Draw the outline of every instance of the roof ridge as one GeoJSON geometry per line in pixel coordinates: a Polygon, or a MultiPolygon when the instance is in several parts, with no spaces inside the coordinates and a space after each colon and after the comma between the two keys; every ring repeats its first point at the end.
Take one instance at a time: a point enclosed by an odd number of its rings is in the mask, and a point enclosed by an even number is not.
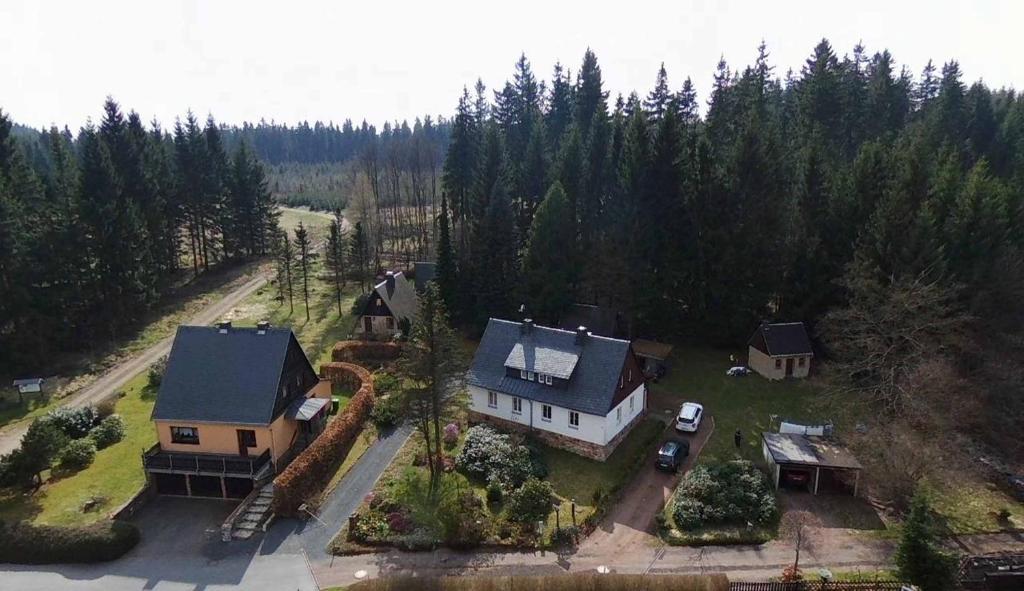
{"type": "MultiPolygon", "coordinates": [[[[542,329],[548,331],[563,333],[570,335],[575,335],[577,331],[542,325],[534,324],[534,329],[542,329]]],[[[629,344],[631,341],[624,339],[620,339],[594,334],[588,331],[588,338],[594,339],[598,339],[629,344]]],[[[516,326],[519,326],[523,323],[516,321],[492,317],[488,320],[516,326]]]]}

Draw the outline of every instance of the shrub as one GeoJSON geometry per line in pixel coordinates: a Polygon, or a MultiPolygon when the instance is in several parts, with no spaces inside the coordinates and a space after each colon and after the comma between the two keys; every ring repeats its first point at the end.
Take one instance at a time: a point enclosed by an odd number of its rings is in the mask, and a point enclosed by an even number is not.
{"type": "Polygon", "coordinates": [[[31,524],[23,522],[11,525],[0,522],[0,539],[5,540],[0,545],[0,562],[23,564],[89,563],[113,560],[120,557],[139,542],[139,531],[133,524],[112,520],[97,522],[89,525],[63,527],[31,524]]]}
{"type": "Polygon", "coordinates": [[[453,422],[446,425],[443,432],[443,441],[449,448],[453,446],[457,443],[460,432],[459,424],[453,422]]]}
{"type": "Polygon", "coordinates": [[[471,477],[497,482],[507,490],[517,488],[530,477],[540,478],[546,475],[547,471],[539,452],[535,456],[528,447],[515,442],[509,435],[501,433],[486,425],[478,425],[468,429],[464,447],[456,461],[457,467],[471,477]]]}
{"type": "Polygon", "coordinates": [[[408,533],[412,530],[413,524],[411,520],[407,514],[401,511],[393,511],[387,514],[388,527],[391,532],[398,534],[404,534],[408,533]]]}
{"type": "Polygon", "coordinates": [[[115,394],[115,395],[105,398],[95,406],[98,418],[101,420],[115,413],[116,405],[119,398],[124,395],[122,391],[115,394]]]}
{"type": "Polygon", "coordinates": [[[46,417],[51,423],[61,430],[64,434],[73,439],[78,439],[86,436],[95,425],[98,419],[98,414],[95,408],[87,406],[78,408],[66,407],[60,407],[49,412],[46,417]]]}
{"type": "Polygon", "coordinates": [[[378,428],[382,429],[392,427],[398,423],[400,419],[399,405],[396,394],[379,399],[375,403],[370,413],[370,418],[378,428]]]}
{"type": "Polygon", "coordinates": [[[503,497],[503,491],[500,485],[497,481],[491,481],[486,488],[486,498],[489,503],[500,503],[503,497]]]}
{"type": "Polygon", "coordinates": [[[163,377],[166,371],[168,358],[164,355],[151,365],[147,375],[147,387],[153,390],[157,389],[161,386],[163,377]]]}
{"type": "Polygon", "coordinates": [[[337,342],[332,351],[332,362],[357,362],[361,361],[372,362],[392,361],[398,358],[401,353],[401,346],[396,343],[384,341],[362,341],[353,340],[337,342]]]}
{"type": "Polygon", "coordinates": [[[423,528],[418,528],[407,534],[396,536],[392,538],[397,547],[411,551],[415,551],[430,550],[436,547],[438,541],[436,536],[428,530],[423,528]]]}
{"type": "Polygon", "coordinates": [[[379,371],[374,374],[374,385],[375,391],[379,397],[399,391],[401,383],[397,377],[387,372],[379,371]]]}
{"type": "Polygon", "coordinates": [[[28,485],[37,483],[40,473],[51,466],[54,459],[67,443],[68,438],[58,425],[46,416],[35,420],[31,423],[28,430],[21,440],[19,448],[0,459],[0,485],[9,486],[17,484],[28,485]]]}
{"type": "Polygon", "coordinates": [[[120,441],[124,438],[126,431],[126,426],[122,416],[115,414],[111,414],[102,420],[92,431],[89,436],[93,441],[97,449],[103,449],[120,441]]]}
{"type": "Polygon", "coordinates": [[[685,530],[691,530],[711,525],[743,524],[749,523],[763,525],[772,522],[778,514],[774,495],[764,476],[748,461],[732,461],[713,465],[699,465],[685,475],[679,486],[673,508],[673,516],[677,526],[685,530]]]}
{"type": "Polygon", "coordinates": [[[506,504],[506,512],[510,520],[522,523],[530,523],[545,520],[552,509],[553,489],[549,483],[531,477],[518,489],[509,494],[506,504]]]}
{"type": "Polygon", "coordinates": [[[60,452],[58,458],[59,463],[62,468],[70,470],[81,470],[91,465],[95,458],[97,450],[96,445],[91,438],[85,438],[70,441],[60,452]]]}
{"type": "Polygon", "coordinates": [[[389,524],[385,515],[378,511],[369,511],[359,516],[355,529],[352,533],[354,538],[361,542],[377,542],[385,540],[390,532],[389,524]]]}
{"type": "Polygon", "coordinates": [[[570,525],[568,526],[564,526],[552,533],[551,538],[551,544],[558,546],[571,546],[575,545],[576,541],[579,537],[579,529],[575,526],[570,525]]]}

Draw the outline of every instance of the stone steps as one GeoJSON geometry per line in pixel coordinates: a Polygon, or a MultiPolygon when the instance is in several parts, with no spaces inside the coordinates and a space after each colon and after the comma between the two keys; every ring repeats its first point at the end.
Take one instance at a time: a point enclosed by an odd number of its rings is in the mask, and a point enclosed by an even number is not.
{"type": "Polygon", "coordinates": [[[268,518],[270,513],[273,496],[273,483],[268,483],[259,492],[250,504],[238,517],[232,529],[231,535],[232,539],[246,540],[259,531],[268,518]]]}

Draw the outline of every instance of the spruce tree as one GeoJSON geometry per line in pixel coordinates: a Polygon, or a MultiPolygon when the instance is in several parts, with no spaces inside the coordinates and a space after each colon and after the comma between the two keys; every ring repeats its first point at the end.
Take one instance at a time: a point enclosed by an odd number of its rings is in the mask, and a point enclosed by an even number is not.
{"type": "Polygon", "coordinates": [[[919,493],[913,497],[909,514],[903,525],[902,535],[894,558],[901,579],[919,586],[924,591],[944,591],[955,587],[956,558],[940,549],[932,518],[929,504],[923,494],[919,493]]]}
{"type": "Polygon", "coordinates": [[[643,104],[644,108],[653,124],[660,122],[669,107],[672,96],[669,89],[666,69],[662,61],[657,74],[655,86],[649,94],[643,104]]]}
{"type": "Polygon", "coordinates": [[[287,296],[289,305],[289,315],[294,314],[293,268],[295,260],[295,254],[292,247],[292,243],[285,232],[282,229],[277,235],[276,259],[279,271],[278,273],[279,277],[283,277],[283,281],[282,285],[287,296]]]}
{"type": "Polygon", "coordinates": [[[308,233],[301,220],[294,231],[295,236],[294,241],[297,256],[297,260],[302,274],[304,303],[307,323],[310,319],[309,304],[309,272],[311,253],[311,244],[308,233]]]}
{"type": "Polygon", "coordinates": [[[339,318],[343,315],[342,304],[342,294],[345,283],[345,261],[346,257],[345,246],[346,236],[342,229],[340,212],[336,212],[336,217],[329,226],[329,232],[324,255],[324,264],[329,274],[337,305],[339,318]]]}
{"type": "Polygon", "coordinates": [[[530,236],[522,265],[523,285],[528,312],[538,322],[550,324],[556,323],[562,314],[572,302],[573,287],[576,280],[575,231],[571,215],[571,206],[560,183],[555,182],[548,191],[534,217],[530,236]]]}
{"type": "Polygon", "coordinates": [[[350,239],[349,254],[351,266],[355,271],[359,281],[362,293],[366,293],[371,279],[370,270],[370,258],[368,238],[362,221],[357,221],[354,226],[350,239]]]}
{"type": "Polygon", "coordinates": [[[443,193],[440,212],[438,216],[438,248],[436,274],[436,282],[439,287],[439,292],[448,309],[455,311],[461,309],[457,306],[458,282],[456,263],[456,257],[450,234],[450,220],[447,202],[447,195],[443,193]]]}

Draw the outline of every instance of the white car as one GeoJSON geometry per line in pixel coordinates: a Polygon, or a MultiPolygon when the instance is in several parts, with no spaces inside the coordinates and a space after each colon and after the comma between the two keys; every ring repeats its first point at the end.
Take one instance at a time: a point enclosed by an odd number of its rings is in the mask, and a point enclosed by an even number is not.
{"type": "Polygon", "coordinates": [[[743,366],[735,366],[727,369],[726,375],[730,377],[743,377],[748,375],[750,371],[749,367],[743,366]]]}
{"type": "Polygon", "coordinates": [[[682,405],[677,417],[675,427],[676,431],[689,432],[696,432],[699,428],[700,423],[703,415],[703,406],[697,403],[687,402],[682,405]]]}

